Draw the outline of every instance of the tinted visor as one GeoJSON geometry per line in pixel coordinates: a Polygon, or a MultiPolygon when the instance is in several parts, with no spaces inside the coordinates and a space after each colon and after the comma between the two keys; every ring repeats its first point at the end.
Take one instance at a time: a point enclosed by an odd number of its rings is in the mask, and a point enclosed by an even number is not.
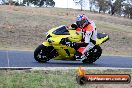
{"type": "Polygon", "coordinates": [[[83,25],[86,21],[87,20],[84,20],[80,21],[76,21],[76,23],[78,27],[82,27],[83,25]]]}

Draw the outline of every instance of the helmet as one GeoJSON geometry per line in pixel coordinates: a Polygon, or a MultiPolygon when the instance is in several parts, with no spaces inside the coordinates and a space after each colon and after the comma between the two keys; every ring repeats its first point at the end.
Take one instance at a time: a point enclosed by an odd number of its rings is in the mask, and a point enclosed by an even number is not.
{"type": "Polygon", "coordinates": [[[88,23],[88,19],[84,14],[82,15],[78,15],[76,18],[76,22],[77,26],[82,28],[86,26],[88,23]]]}

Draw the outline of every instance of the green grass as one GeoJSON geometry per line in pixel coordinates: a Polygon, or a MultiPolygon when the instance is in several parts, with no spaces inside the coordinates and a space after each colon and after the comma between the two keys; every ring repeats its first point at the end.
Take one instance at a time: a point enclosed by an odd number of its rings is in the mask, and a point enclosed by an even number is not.
{"type": "MultiPolygon", "coordinates": [[[[105,88],[106,85],[104,84],[89,84],[82,86],[81,87],[78,83],[77,85],[76,78],[77,70],[55,70],[57,71],[46,70],[40,71],[42,70],[37,71],[39,70],[32,71],[34,70],[29,71],[31,70],[17,71],[19,70],[12,71],[14,70],[0,70],[0,88],[105,88]]],[[[132,70],[87,70],[87,74],[131,74],[132,76],[132,70]]],[[[126,87],[130,88],[131,84],[120,84],[115,86],[122,88],[126,88],[126,87]]],[[[113,84],[108,84],[107,87],[110,88],[114,88],[110,86],[113,84]]]]}

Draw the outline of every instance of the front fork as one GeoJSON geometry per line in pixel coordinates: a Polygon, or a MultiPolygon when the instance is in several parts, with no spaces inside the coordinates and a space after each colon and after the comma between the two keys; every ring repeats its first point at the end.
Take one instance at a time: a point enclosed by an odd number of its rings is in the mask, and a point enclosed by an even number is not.
{"type": "Polygon", "coordinates": [[[53,46],[51,46],[49,42],[45,42],[41,43],[45,46],[46,46],[47,53],[50,55],[48,55],[50,59],[51,57],[51,59],[56,57],[57,55],[58,57],[58,52],[55,50],[53,46]]]}

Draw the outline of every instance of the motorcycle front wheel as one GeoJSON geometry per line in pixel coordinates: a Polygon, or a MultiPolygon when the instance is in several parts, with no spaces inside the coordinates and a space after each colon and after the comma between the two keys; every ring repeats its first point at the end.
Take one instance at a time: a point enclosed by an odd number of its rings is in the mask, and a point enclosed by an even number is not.
{"type": "MultiPolygon", "coordinates": [[[[96,60],[99,59],[100,56],[101,56],[102,53],[102,50],[100,46],[97,45],[92,48],[91,50],[88,51],[88,54],[85,55],[87,56],[87,59],[85,59],[82,61],[83,63],[88,63],[88,64],[91,64],[96,61],[96,60]]],[[[86,53],[87,53],[87,52],[86,53]]]]}
{"type": "Polygon", "coordinates": [[[48,57],[48,53],[45,51],[47,51],[46,46],[45,46],[41,44],[42,45],[40,45],[35,49],[34,54],[34,59],[39,62],[42,63],[44,63],[48,61],[49,60],[51,59],[48,57]]]}

